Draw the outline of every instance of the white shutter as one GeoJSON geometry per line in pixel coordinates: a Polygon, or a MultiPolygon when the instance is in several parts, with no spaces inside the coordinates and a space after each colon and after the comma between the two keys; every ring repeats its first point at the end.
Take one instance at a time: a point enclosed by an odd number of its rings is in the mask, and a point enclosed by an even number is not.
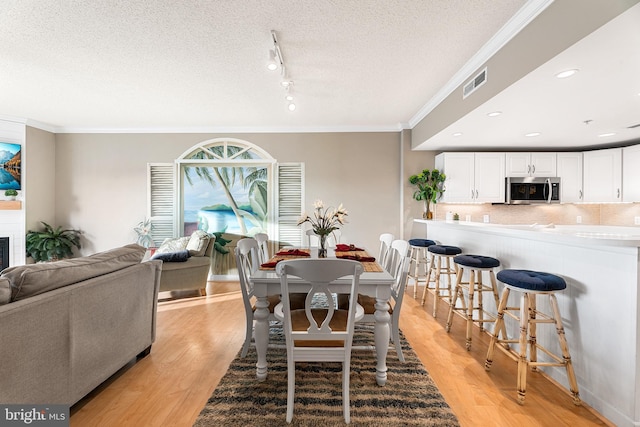
{"type": "Polygon", "coordinates": [[[152,237],[157,248],[165,239],[174,237],[173,233],[174,225],[174,217],[175,184],[174,179],[175,175],[173,163],[150,163],[147,165],[148,171],[148,211],[147,215],[152,224],[152,237]]]}
{"type": "Polygon", "coordinates": [[[276,205],[277,231],[276,241],[280,243],[280,247],[288,245],[302,247],[302,234],[301,227],[296,224],[302,213],[304,197],[303,191],[304,187],[304,164],[300,163],[284,163],[276,165],[277,169],[276,177],[277,181],[276,186],[276,205]]]}

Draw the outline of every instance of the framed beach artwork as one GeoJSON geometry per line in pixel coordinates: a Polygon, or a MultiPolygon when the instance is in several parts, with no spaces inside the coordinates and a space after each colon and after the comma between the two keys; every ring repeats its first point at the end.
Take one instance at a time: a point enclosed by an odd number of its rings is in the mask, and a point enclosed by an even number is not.
{"type": "Polygon", "coordinates": [[[12,189],[19,190],[21,189],[21,147],[19,144],[4,142],[0,142],[0,190],[12,189]]]}

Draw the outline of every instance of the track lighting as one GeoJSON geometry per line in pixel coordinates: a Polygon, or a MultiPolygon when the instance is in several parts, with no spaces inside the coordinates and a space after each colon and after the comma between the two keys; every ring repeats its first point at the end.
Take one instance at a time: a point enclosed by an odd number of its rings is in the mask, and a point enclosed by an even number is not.
{"type": "Polygon", "coordinates": [[[274,30],[271,30],[271,35],[273,44],[273,48],[269,50],[269,60],[267,64],[267,68],[272,71],[277,70],[279,66],[280,68],[281,79],[280,84],[285,90],[286,94],[285,98],[288,104],[289,111],[293,111],[297,108],[293,101],[293,97],[291,94],[291,89],[294,83],[291,79],[288,78],[284,58],[274,30]]]}

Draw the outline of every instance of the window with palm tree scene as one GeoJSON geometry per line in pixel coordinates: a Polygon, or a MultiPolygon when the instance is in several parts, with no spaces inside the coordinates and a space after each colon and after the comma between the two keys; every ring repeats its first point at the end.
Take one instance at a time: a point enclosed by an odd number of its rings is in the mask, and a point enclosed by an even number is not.
{"type": "Polygon", "coordinates": [[[233,255],[236,242],[242,237],[251,237],[260,232],[267,232],[274,250],[289,245],[299,246],[302,242],[302,232],[297,222],[302,211],[304,170],[303,163],[279,163],[268,153],[256,145],[244,140],[229,138],[219,138],[202,142],[185,151],[174,163],[148,163],[149,199],[147,216],[153,228],[153,244],[158,246],[167,238],[190,235],[195,229],[202,229],[216,236],[216,241],[210,280],[233,280],[237,273],[233,255]]]}
{"type": "Polygon", "coordinates": [[[235,269],[232,256],[225,256],[232,252],[235,242],[243,237],[251,237],[258,233],[268,233],[272,231],[271,223],[270,182],[274,160],[267,154],[241,141],[223,140],[198,146],[180,161],[180,174],[182,199],[182,235],[190,235],[196,228],[216,235],[216,245],[215,270],[224,275],[235,269]]]}

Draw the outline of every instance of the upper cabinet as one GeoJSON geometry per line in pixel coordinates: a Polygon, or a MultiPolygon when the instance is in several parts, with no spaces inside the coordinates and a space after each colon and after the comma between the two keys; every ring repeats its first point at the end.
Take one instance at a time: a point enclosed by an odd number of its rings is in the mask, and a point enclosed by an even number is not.
{"type": "Polygon", "coordinates": [[[560,189],[560,201],[563,203],[583,202],[583,156],[582,152],[559,152],[557,155],[557,176],[561,178],[560,189]]]}
{"type": "Polygon", "coordinates": [[[640,144],[633,146],[622,148],[622,170],[623,176],[622,180],[623,186],[623,202],[640,202],[640,144]]]}
{"type": "Polygon", "coordinates": [[[470,202],[483,203],[503,203],[505,199],[505,153],[498,153],[444,152],[435,157],[435,167],[446,174],[445,191],[440,201],[446,203],[466,203],[470,202]]]}
{"type": "Polygon", "coordinates": [[[556,152],[512,152],[506,154],[506,177],[527,177],[531,176],[544,177],[555,177],[557,173],[556,166],[556,152]]]}
{"type": "Polygon", "coordinates": [[[583,152],[583,170],[584,202],[622,202],[622,148],[615,148],[613,149],[606,149],[583,152]]]}

